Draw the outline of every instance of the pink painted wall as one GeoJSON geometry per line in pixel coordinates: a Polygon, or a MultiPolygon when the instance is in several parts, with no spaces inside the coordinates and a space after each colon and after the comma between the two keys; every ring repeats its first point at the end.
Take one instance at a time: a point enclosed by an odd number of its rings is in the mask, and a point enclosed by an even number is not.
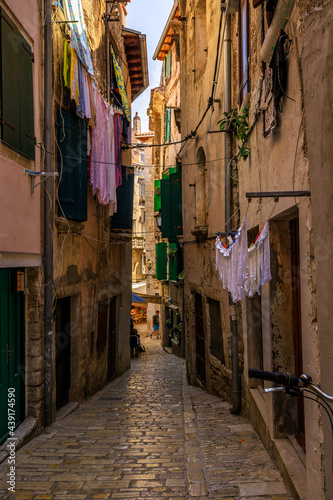
{"type": "MultiPolygon", "coordinates": [[[[24,168],[39,171],[44,169],[40,166],[40,151],[36,148],[36,161],[29,160],[0,142],[0,252],[16,252],[34,254],[40,254],[41,243],[40,228],[40,200],[41,186],[38,186],[32,195],[30,188],[31,184],[30,176],[24,176],[24,168]]],[[[41,46],[41,24],[38,3],[32,0],[21,2],[13,0],[6,2],[0,2],[6,13],[15,24],[32,47],[34,55],[33,73],[34,91],[34,110],[35,134],[38,143],[42,140],[40,119],[41,95],[41,83],[42,79],[40,54],[41,46]]]]}

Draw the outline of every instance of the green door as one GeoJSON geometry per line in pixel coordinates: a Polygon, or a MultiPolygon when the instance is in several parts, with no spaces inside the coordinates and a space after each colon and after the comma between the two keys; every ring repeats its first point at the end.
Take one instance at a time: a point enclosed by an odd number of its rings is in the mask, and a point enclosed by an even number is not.
{"type": "Polygon", "coordinates": [[[10,411],[10,415],[15,417],[15,426],[18,426],[24,415],[24,391],[22,390],[24,379],[24,366],[22,362],[23,358],[24,334],[23,297],[23,293],[17,291],[17,269],[0,269],[0,443],[6,439],[8,432],[8,392],[15,395],[15,406],[11,405],[10,411]]]}

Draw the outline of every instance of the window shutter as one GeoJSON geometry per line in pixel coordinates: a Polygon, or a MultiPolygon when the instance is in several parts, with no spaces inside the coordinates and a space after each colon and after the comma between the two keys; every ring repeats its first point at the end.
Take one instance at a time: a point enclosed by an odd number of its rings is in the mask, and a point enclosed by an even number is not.
{"type": "Polygon", "coordinates": [[[166,56],[165,59],[165,79],[167,80],[171,75],[171,70],[172,56],[171,51],[169,51],[166,56]]]}
{"type": "Polygon", "coordinates": [[[171,110],[170,108],[166,110],[165,127],[165,142],[169,142],[170,141],[171,133],[171,110]]]}
{"type": "Polygon", "coordinates": [[[122,166],[122,184],[117,189],[117,212],[112,216],[111,223],[111,232],[125,232],[132,233],[133,215],[133,204],[134,182],[134,169],[128,167],[122,166]]]}
{"type": "Polygon", "coordinates": [[[154,211],[157,212],[161,209],[161,181],[159,180],[155,180],[154,187],[155,188],[154,195],[154,211]]]}
{"type": "Polygon", "coordinates": [[[22,38],[19,32],[15,26],[7,17],[1,8],[1,74],[2,78],[1,107],[1,138],[6,144],[20,151],[20,55],[21,53],[20,48],[22,44],[22,38]]]}
{"type": "Polygon", "coordinates": [[[164,242],[160,242],[156,244],[156,279],[161,280],[167,280],[167,243],[164,242]]]}
{"type": "Polygon", "coordinates": [[[170,182],[169,178],[161,179],[161,220],[162,224],[161,226],[162,238],[170,238],[170,182]]]}
{"type": "Polygon", "coordinates": [[[170,174],[169,178],[170,186],[170,229],[169,242],[177,243],[177,236],[183,234],[182,211],[182,175],[180,171],[170,174]]]}
{"type": "Polygon", "coordinates": [[[35,159],[34,128],[34,117],[33,94],[33,69],[32,65],[33,61],[33,55],[31,51],[31,47],[23,40],[20,48],[21,50],[21,63],[20,67],[21,71],[20,84],[20,104],[21,126],[21,147],[20,151],[30,159],[35,159]]]}
{"type": "Polygon", "coordinates": [[[241,105],[243,101],[245,96],[249,91],[249,69],[248,65],[249,49],[249,30],[248,26],[249,22],[249,7],[248,0],[241,0],[239,8],[239,35],[238,39],[239,47],[239,105],[241,105]]]}
{"type": "Polygon", "coordinates": [[[82,222],[87,220],[87,165],[86,161],[87,149],[87,134],[86,123],[75,115],[71,115],[63,111],[59,113],[58,122],[58,141],[62,157],[58,159],[58,168],[60,175],[58,194],[60,206],[59,209],[59,216],[65,216],[66,218],[82,222]]]}

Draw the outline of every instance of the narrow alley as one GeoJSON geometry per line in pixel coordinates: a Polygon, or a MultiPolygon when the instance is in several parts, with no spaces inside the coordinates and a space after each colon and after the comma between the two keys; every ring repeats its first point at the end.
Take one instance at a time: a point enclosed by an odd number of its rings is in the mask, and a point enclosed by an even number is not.
{"type": "Polygon", "coordinates": [[[232,416],[229,410],[230,404],[197,388],[188,385],[185,374],[184,360],[165,352],[157,341],[148,338],[144,341],[147,351],[132,359],[132,368],[80,406],[75,412],[51,425],[48,429],[16,453],[16,494],[8,494],[6,482],[8,469],[7,461],[1,465],[0,499],[37,500],[65,500],[158,498],[169,499],[258,499],[283,500],[292,499],[282,479],[250,424],[241,416],[232,416]]]}

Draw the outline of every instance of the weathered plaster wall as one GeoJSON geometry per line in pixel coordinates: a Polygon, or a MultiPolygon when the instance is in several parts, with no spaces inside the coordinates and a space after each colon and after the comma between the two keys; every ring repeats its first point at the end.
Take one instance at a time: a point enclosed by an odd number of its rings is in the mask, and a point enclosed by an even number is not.
{"type": "MultiPolygon", "coordinates": [[[[332,2],[307,2],[307,8],[302,6],[304,39],[301,52],[302,71],[303,75],[305,120],[307,132],[307,150],[310,168],[310,184],[313,219],[313,245],[316,279],[316,285],[318,316],[318,321],[315,325],[320,344],[320,355],[314,377],[315,381],[320,383],[324,390],[332,394],[333,387],[331,327],[332,322],[330,314],[333,295],[333,287],[331,278],[333,269],[332,248],[333,223],[332,218],[333,188],[331,139],[332,135],[332,81],[333,61],[331,49],[332,45],[332,32],[333,10],[332,2]]],[[[321,465],[323,469],[325,465],[326,499],[331,497],[333,490],[332,461],[332,449],[331,432],[324,416],[323,421],[325,462],[321,465]]],[[[315,498],[317,489],[321,482],[320,471],[318,470],[309,484],[310,498],[315,498]]],[[[314,435],[311,444],[317,454],[321,452],[319,448],[322,437],[320,432],[316,440],[314,435]]]]}

